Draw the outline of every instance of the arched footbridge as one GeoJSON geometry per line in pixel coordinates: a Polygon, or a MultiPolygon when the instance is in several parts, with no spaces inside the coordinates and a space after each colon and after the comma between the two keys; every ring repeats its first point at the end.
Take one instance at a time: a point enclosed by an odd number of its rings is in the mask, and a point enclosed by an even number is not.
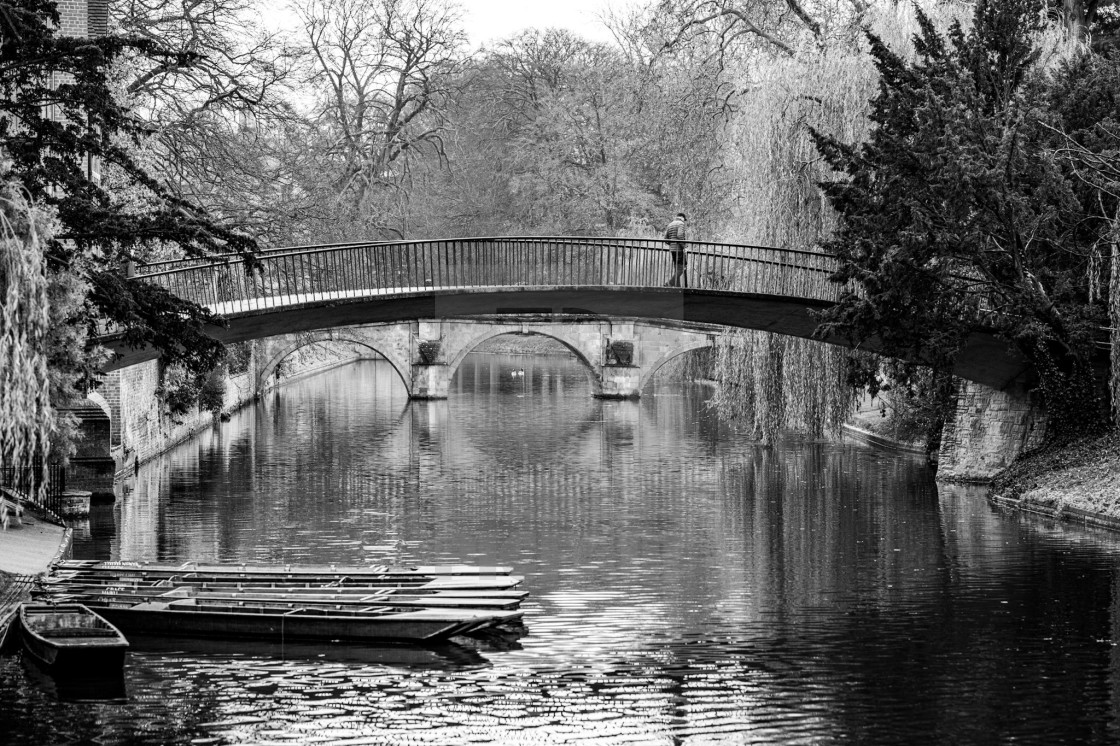
{"type": "MultiPolygon", "coordinates": [[[[672,272],[672,255],[662,240],[571,237],[504,237],[344,244],[271,250],[259,254],[259,266],[249,273],[240,256],[164,262],[143,266],[134,281],[157,284],[178,296],[209,308],[229,322],[206,331],[223,342],[236,342],[290,333],[383,322],[504,316],[555,315],[660,320],[737,327],[810,338],[818,323],[814,313],[835,303],[840,288],[828,280],[836,266],[834,257],[822,253],[754,246],[689,242],[687,287],[664,287],[672,272]]],[[[1000,388],[1022,375],[1027,366],[1005,343],[978,329],[961,355],[955,372],[963,378],[1000,388]]],[[[103,341],[117,353],[110,370],[156,358],[155,350],[127,348],[110,336],[103,341]]],[[[417,358],[425,340],[417,338],[417,358]]]]}

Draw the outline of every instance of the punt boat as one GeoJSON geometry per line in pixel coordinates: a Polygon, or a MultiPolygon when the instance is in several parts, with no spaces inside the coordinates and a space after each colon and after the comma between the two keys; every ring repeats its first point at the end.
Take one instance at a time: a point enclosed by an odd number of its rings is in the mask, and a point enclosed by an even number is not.
{"type": "Polygon", "coordinates": [[[394,641],[411,642],[433,642],[520,620],[524,612],[471,609],[419,609],[386,605],[322,607],[292,602],[254,602],[199,598],[176,598],[133,603],[129,601],[89,601],[92,608],[125,631],[173,636],[352,642],[394,641]]]}
{"type": "Polygon", "coordinates": [[[252,565],[241,563],[230,563],[189,561],[179,564],[124,561],[64,560],[55,563],[55,569],[119,575],[131,573],[147,576],[168,576],[191,572],[207,575],[240,575],[276,577],[299,576],[344,576],[355,577],[365,575],[381,576],[388,575],[417,576],[500,575],[509,575],[513,568],[506,566],[478,566],[462,564],[425,565],[252,565]]]}
{"type": "Polygon", "coordinates": [[[487,575],[464,575],[338,574],[284,573],[280,571],[272,573],[238,573],[187,571],[176,574],[151,573],[128,571],[114,573],[55,569],[50,575],[38,581],[41,586],[69,583],[93,584],[98,583],[116,583],[133,580],[146,581],[167,580],[175,584],[226,583],[334,587],[363,586],[420,589],[427,591],[441,590],[504,590],[514,588],[524,580],[522,576],[493,574],[487,575]]]}
{"type": "Polygon", "coordinates": [[[493,600],[502,604],[524,600],[529,594],[527,590],[507,589],[472,589],[348,585],[340,586],[298,582],[271,582],[245,583],[238,581],[199,581],[188,578],[167,578],[151,580],[135,578],[115,579],[106,578],[69,580],[54,578],[45,578],[38,581],[32,591],[33,595],[56,599],[68,593],[73,595],[108,593],[161,594],[179,588],[187,588],[217,593],[247,592],[307,596],[327,595],[341,598],[377,595],[396,599],[405,598],[426,599],[441,602],[433,605],[450,605],[477,606],[479,599],[493,600]],[[445,602],[460,601],[457,605],[445,602]]]}
{"type": "Polygon", "coordinates": [[[493,597],[489,595],[477,595],[445,596],[437,594],[423,594],[419,595],[399,593],[397,589],[373,588],[348,588],[338,593],[322,588],[289,589],[283,588],[214,588],[203,586],[182,585],[174,587],[162,586],[138,587],[58,587],[46,592],[37,591],[33,594],[38,598],[58,603],[67,602],[92,603],[163,601],[190,597],[254,603],[288,602],[317,607],[355,606],[360,608],[378,604],[390,604],[396,607],[413,607],[443,609],[491,609],[500,610],[517,609],[523,596],[493,597]]]}
{"type": "Polygon", "coordinates": [[[76,670],[85,673],[107,673],[121,670],[128,642],[119,629],[83,604],[25,604],[20,606],[21,635],[25,649],[37,660],[50,668],[76,670]]]}

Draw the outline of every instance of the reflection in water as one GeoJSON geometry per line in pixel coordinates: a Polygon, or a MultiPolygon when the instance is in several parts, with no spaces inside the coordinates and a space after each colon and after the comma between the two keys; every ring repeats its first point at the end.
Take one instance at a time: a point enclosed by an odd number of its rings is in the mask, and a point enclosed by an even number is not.
{"type": "Polygon", "coordinates": [[[127,662],[128,700],[125,704],[58,703],[10,659],[0,659],[0,693],[12,706],[3,722],[12,743],[52,743],[95,733],[102,743],[589,743],[1034,743],[1115,741],[1120,668],[1115,650],[1116,539],[996,514],[974,488],[937,487],[922,462],[851,446],[790,441],[772,449],[753,445],[709,416],[699,386],[664,386],[638,403],[593,401],[586,371],[566,360],[477,355],[463,365],[446,402],[408,402],[398,378],[384,363],[364,363],[293,385],[139,472],[126,498],[95,517],[76,545],[77,556],[158,560],[328,561],[342,563],[406,560],[514,565],[527,578],[526,633],[514,639],[464,639],[448,650],[416,650],[417,660],[338,652],[192,649],[176,642],[155,650],[138,647],[127,662]]]}
{"type": "Polygon", "coordinates": [[[357,645],[270,641],[170,638],[140,635],[130,639],[132,656],[153,659],[172,657],[187,657],[212,660],[224,665],[256,660],[265,662],[288,661],[313,664],[332,663],[371,665],[418,670],[449,671],[479,669],[488,666],[488,662],[479,651],[466,645],[451,641],[425,646],[398,644],[373,645],[369,644],[357,645]]]}

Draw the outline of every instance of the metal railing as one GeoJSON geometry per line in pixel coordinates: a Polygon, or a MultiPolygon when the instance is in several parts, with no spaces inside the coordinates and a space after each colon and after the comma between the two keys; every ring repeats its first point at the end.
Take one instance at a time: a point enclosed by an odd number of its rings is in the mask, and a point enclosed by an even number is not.
{"type": "Polygon", "coordinates": [[[40,465],[21,467],[0,467],[0,486],[19,494],[23,500],[43,507],[56,515],[60,515],[62,511],[62,496],[66,489],[65,468],[59,464],[52,463],[47,465],[46,470],[40,465]]]}
{"type": "MultiPolygon", "coordinates": [[[[453,289],[486,288],[605,287],[653,288],[662,286],[673,273],[672,251],[659,239],[540,237],[505,237],[341,244],[279,249],[259,253],[254,270],[248,272],[243,257],[232,255],[206,259],[184,259],[147,265],[138,269],[137,278],[160,286],[173,294],[226,315],[319,301],[453,289]]],[[[695,289],[774,295],[828,301],[836,301],[840,289],[828,279],[837,266],[833,255],[768,247],[697,242],[688,242],[687,287],[695,289]]]]}

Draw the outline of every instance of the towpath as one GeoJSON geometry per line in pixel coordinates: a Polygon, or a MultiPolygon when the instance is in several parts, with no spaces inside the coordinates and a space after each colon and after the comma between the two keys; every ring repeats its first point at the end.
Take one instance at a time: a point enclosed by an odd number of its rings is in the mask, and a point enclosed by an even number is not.
{"type": "Polygon", "coordinates": [[[21,603],[29,599],[31,586],[36,576],[46,572],[54,562],[68,554],[71,540],[71,530],[28,508],[23,513],[20,521],[11,520],[7,529],[0,528],[0,644],[4,639],[11,619],[21,603]]]}

